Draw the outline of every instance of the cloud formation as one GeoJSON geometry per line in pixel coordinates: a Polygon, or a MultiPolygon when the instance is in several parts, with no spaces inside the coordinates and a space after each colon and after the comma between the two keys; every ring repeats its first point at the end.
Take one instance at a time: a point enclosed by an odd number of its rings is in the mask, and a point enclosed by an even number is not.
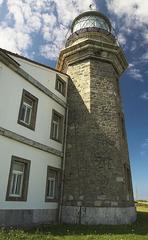
{"type": "MultiPolygon", "coordinates": [[[[63,45],[71,20],[77,16],[81,12],[88,9],[88,6],[93,2],[95,6],[94,0],[87,0],[83,1],[79,0],[61,0],[63,1],[55,0],[7,0],[7,12],[5,18],[1,21],[0,28],[0,47],[4,48],[17,53],[25,54],[29,48],[32,44],[32,40],[34,36],[42,38],[42,44],[39,49],[41,54],[45,57],[52,59],[56,59],[59,52],[63,45]]],[[[3,7],[3,0],[0,0],[0,7],[3,7]]]]}
{"type": "Polygon", "coordinates": [[[146,52],[142,55],[141,60],[147,62],[148,60],[148,52],[146,52]]]}
{"type": "MultiPolygon", "coordinates": [[[[0,47],[25,55],[29,53],[29,49],[34,45],[34,39],[40,39],[40,46],[35,46],[39,54],[51,60],[56,60],[60,50],[64,45],[67,36],[68,30],[70,30],[71,21],[81,12],[87,10],[90,4],[94,4],[96,7],[95,0],[61,0],[63,1],[55,0],[8,0],[6,1],[0,0],[0,8],[2,9],[4,5],[6,5],[5,9],[6,13],[4,18],[0,21],[0,47]]],[[[137,47],[137,36],[132,34],[134,29],[141,29],[142,44],[148,44],[148,32],[147,28],[148,20],[148,16],[147,12],[148,6],[148,1],[142,0],[130,0],[126,1],[118,0],[106,0],[106,5],[110,14],[111,19],[116,29],[118,28],[117,23],[119,22],[120,26],[118,32],[118,39],[122,46],[127,48],[127,37],[131,34],[134,38],[130,51],[135,51],[137,47]]],[[[131,75],[140,80],[140,73],[136,70],[131,69],[131,75]]],[[[147,61],[147,52],[140,61],[147,61]]]]}
{"type": "MultiPolygon", "coordinates": [[[[148,100],[148,92],[144,92],[141,96],[142,99],[147,100],[148,100]]],[[[147,140],[148,140],[148,139],[147,138],[147,140]]]]}
{"type": "Polygon", "coordinates": [[[135,64],[129,64],[128,74],[134,79],[139,81],[142,82],[144,81],[143,78],[142,74],[140,70],[141,69],[139,69],[135,67],[135,64]]]}
{"type": "Polygon", "coordinates": [[[109,10],[111,12],[120,18],[124,18],[125,23],[125,27],[130,28],[136,28],[140,26],[143,26],[143,24],[148,24],[148,16],[147,12],[148,6],[148,1],[142,0],[130,0],[126,1],[112,0],[106,0],[106,3],[109,10]]]}
{"type": "Polygon", "coordinates": [[[127,43],[126,42],[126,38],[130,36],[133,39],[134,47],[132,45],[130,49],[135,50],[137,46],[139,48],[137,39],[140,38],[141,42],[141,46],[142,45],[148,44],[148,16],[147,10],[148,8],[148,1],[144,0],[130,0],[126,1],[118,0],[106,0],[106,5],[111,16],[116,24],[116,28],[118,32],[119,36],[119,43],[121,40],[121,44],[127,43]]]}

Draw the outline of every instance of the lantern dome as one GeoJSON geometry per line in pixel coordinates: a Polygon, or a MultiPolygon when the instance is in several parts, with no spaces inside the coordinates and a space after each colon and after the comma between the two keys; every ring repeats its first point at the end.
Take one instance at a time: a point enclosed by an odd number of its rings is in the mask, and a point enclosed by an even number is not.
{"type": "Polygon", "coordinates": [[[92,11],[87,11],[82,13],[74,19],[74,20],[71,27],[71,32],[73,33],[78,31],[79,30],[86,28],[93,28],[93,27],[105,30],[109,32],[111,32],[111,24],[108,18],[101,13],[97,11],[91,10],[92,11]]]}

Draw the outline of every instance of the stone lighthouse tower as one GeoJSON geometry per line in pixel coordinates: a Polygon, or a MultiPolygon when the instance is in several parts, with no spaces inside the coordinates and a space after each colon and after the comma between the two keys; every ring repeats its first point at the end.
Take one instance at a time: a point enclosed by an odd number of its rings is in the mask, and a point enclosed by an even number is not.
{"type": "Polygon", "coordinates": [[[68,105],[69,109],[68,120],[67,141],[64,186],[63,196],[62,219],[63,223],[100,224],[125,224],[135,221],[136,217],[133,196],[130,165],[129,161],[126,134],[124,124],[124,118],[121,105],[119,86],[119,78],[128,65],[123,51],[112,34],[111,24],[107,17],[97,11],[91,10],[81,14],[74,19],[71,28],[71,34],[66,43],[65,49],[62,50],[59,57],[57,68],[67,73],[70,77],[68,91],[68,105]]]}

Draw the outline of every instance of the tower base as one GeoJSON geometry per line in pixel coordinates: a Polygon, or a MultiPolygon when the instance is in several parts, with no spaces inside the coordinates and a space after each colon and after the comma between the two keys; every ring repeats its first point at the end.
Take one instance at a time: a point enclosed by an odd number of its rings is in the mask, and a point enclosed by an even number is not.
{"type": "Polygon", "coordinates": [[[63,206],[62,211],[62,222],[68,224],[80,224],[89,225],[106,224],[113,225],[124,224],[128,224],[133,223],[136,219],[137,214],[136,213],[135,207],[88,207],[68,206],[63,206]]]}

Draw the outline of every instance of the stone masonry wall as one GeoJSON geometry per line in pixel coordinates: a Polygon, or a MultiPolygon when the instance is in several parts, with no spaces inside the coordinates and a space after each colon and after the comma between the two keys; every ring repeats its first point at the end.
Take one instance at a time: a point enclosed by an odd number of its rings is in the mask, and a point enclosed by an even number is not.
{"type": "Polygon", "coordinates": [[[67,149],[66,156],[66,163],[64,189],[64,200],[63,205],[67,206],[116,207],[133,206],[133,200],[131,180],[126,174],[126,167],[129,166],[128,154],[125,130],[123,126],[124,122],[122,119],[122,115],[117,75],[114,69],[110,63],[100,61],[99,59],[90,58],[74,64],[68,67],[67,73],[72,78],[69,82],[68,95],[69,114],[68,123],[67,149]]]}

